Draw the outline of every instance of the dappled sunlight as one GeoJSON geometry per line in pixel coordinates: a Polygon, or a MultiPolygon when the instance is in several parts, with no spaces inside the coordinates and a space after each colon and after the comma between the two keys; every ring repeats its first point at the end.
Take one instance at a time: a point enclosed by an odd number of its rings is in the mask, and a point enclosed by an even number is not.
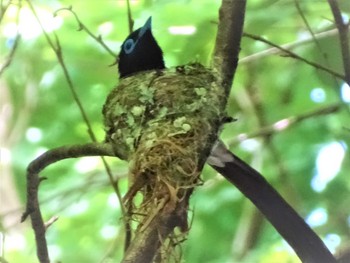
{"type": "Polygon", "coordinates": [[[350,103],[350,87],[347,83],[343,83],[343,85],[341,87],[341,97],[344,102],[349,103],[350,103]]]}
{"type": "MultiPolygon", "coordinates": [[[[40,26],[32,13],[29,8],[23,7],[20,14],[20,20],[19,31],[21,35],[24,40],[31,40],[36,38],[43,34],[40,26]]],[[[51,11],[49,10],[37,8],[37,12],[40,17],[44,27],[47,32],[51,32],[60,28],[63,23],[63,19],[60,17],[54,17],[51,11]]],[[[10,23],[5,23],[3,31],[4,36],[8,38],[14,38],[17,33],[17,25],[13,22],[8,22],[10,23]]],[[[9,19],[15,19],[17,10],[16,6],[11,6],[9,12],[9,19]]]]}
{"type": "Polygon", "coordinates": [[[320,103],[324,102],[326,99],[326,94],[323,88],[318,88],[320,87],[316,88],[315,88],[311,91],[310,96],[310,97],[313,102],[320,103]]]}
{"type": "Polygon", "coordinates": [[[100,163],[100,158],[96,157],[85,157],[81,158],[75,163],[74,167],[78,173],[86,173],[94,170],[98,167],[101,162],[100,163]]]}
{"type": "Polygon", "coordinates": [[[306,218],[306,221],[310,227],[315,227],[321,226],[327,223],[328,217],[327,211],[323,208],[315,208],[306,218]]]}
{"type": "Polygon", "coordinates": [[[323,240],[324,240],[325,244],[332,253],[334,253],[338,250],[337,249],[341,243],[341,238],[338,234],[334,234],[330,233],[325,236],[323,240]]]}
{"type": "Polygon", "coordinates": [[[27,129],[26,134],[26,138],[29,142],[36,143],[41,141],[42,137],[42,130],[38,128],[34,127],[31,127],[27,129]]]}
{"type": "Polygon", "coordinates": [[[192,25],[187,25],[189,26],[172,26],[168,28],[169,33],[173,35],[192,35],[197,31],[196,27],[192,25]]]}
{"type": "Polygon", "coordinates": [[[334,142],[328,144],[324,146],[319,150],[318,155],[316,159],[316,169],[314,177],[312,178],[311,185],[316,192],[320,192],[324,190],[329,182],[332,181],[339,172],[345,155],[345,147],[344,143],[338,142],[334,142]]]}

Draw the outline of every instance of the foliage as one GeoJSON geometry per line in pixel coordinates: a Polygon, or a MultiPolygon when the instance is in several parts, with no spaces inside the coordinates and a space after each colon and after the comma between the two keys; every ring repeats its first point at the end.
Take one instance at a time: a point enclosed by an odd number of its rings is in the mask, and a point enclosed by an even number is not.
{"type": "MultiPolygon", "coordinates": [[[[349,116],[350,88],[330,74],[273,50],[265,43],[243,37],[240,63],[229,100],[228,113],[238,121],[226,125],[222,137],[236,154],[249,162],[262,173],[311,225],[333,251],[348,244],[350,213],[348,209],[350,184],[346,172],[350,167],[347,150],[349,143],[349,116]],[[319,114],[319,109],[330,109],[319,114]],[[297,118],[309,113],[308,117],[297,118]]],[[[84,143],[90,141],[85,123],[73,98],[62,70],[52,49],[48,44],[26,2],[22,1],[19,23],[21,38],[10,65],[1,76],[1,102],[9,117],[0,132],[2,140],[2,165],[5,165],[3,151],[10,150],[12,174],[20,200],[24,202],[25,185],[24,172],[28,163],[44,150],[68,144],[84,143]]],[[[49,178],[41,185],[40,193],[46,219],[58,214],[59,220],[50,227],[47,234],[51,256],[58,262],[119,262],[123,248],[123,235],[120,207],[99,158],[88,158],[60,162],[42,173],[49,178]]],[[[101,110],[107,95],[117,82],[117,68],[111,65],[116,59],[83,30],[79,31],[76,19],[69,11],[59,11],[54,19],[52,15],[57,9],[71,5],[80,20],[95,35],[99,34],[115,54],[128,32],[126,1],[66,1],[34,1],[34,6],[42,23],[52,39],[57,34],[66,66],[98,140],[104,139],[101,110]]],[[[192,198],[192,230],[182,248],[186,262],[298,262],[297,258],[269,224],[255,220],[259,216],[241,194],[207,166],[202,174],[204,185],[198,188],[192,198]]],[[[290,50],[307,59],[343,74],[342,57],[331,11],[326,1],[250,0],[247,8],[245,32],[261,36],[278,45],[293,44],[290,50]],[[313,40],[302,16],[306,18],[317,39],[313,40]]],[[[200,0],[154,1],[130,1],[136,29],[152,14],[155,36],[163,50],[167,67],[192,62],[200,62],[208,65],[214,44],[219,1],[200,0]],[[173,33],[180,29],[181,34],[173,33]]],[[[28,224],[19,232],[25,243],[20,247],[20,237],[10,239],[10,233],[16,232],[17,224],[7,228],[2,221],[1,231],[5,233],[5,259],[10,262],[36,262],[33,236],[28,224]]],[[[0,23],[1,39],[0,43],[1,57],[5,61],[14,44],[16,33],[17,2],[12,1],[0,23]]],[[[127,165],[124,161],[108,159],[115,175],[121,178],[120,182],[123,193],[128,189],[126,183],[127,165]]],[[[347,0],[340,2],[344,17],[348,18],[350,10],[347,0]]],[[[5,220],[7,214],[2,214],[0,219],[5,220]]]]}

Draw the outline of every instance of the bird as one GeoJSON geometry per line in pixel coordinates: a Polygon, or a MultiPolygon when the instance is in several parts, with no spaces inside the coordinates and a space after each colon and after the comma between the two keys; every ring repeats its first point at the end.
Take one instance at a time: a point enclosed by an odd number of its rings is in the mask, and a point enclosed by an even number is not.
{"type": "MultiPolygon", "coordinates": [[[[246,163],[227,149],[225,145],[219,140],[216,141],[206,162],[227,179],[232,184],[236,186],[265,216],[273,225],[276,229],[293,248],[301,259],[306,259],[307,262],[336,262],[331,253],[327,250],[322,241],[287,202],[279,194],[267,181],[261,174],[252,168],[246,163]],[[304,235],[295,234],[295,229],[304,235]]],[[[121,47],[118,65],[120,78],[124,78],[144,71],[165,69],[163,54],[162,50],[152,34],[152,30],[151,26],[152,18],[150,17],[142,27],[133,32],[126,38],[121,47]]]]}
{"type": "Polygon", "coordinates": [[[165,68],[165,65],[162,50],[155,39],[152,33],[152,17],[149,17],[144,25],[133,32],[126,38],[121,47],[121,50],[119,54],[119,60],[118,64],[119,74],[120,78],[124,78],[143,71],[154,70],[160,70],[165,68]]]}

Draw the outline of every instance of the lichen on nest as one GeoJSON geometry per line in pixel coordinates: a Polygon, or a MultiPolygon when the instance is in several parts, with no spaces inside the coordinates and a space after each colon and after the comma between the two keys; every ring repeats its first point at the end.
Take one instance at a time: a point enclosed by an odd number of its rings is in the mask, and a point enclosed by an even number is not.
{"type": "MultiPolygon", "coordinates": [[[[160,200],[169,200],[172,204],[188,195],[189,191],[198,183],[199,175],[213,144],[217,138],[219,130],[225,115],[226,96],[215,74],[210,70],[199,64],[191,64],[158,71],[143,72],[120,80],[118,85],[109,95],[103,109],[104,121],[106,129],[106,141],[112,143],[117,156],[130,162],[130,170],[136,190],[141,190],[143,199],[140,209],[144,210],[141,214],[148,214],[160,200]]],[[[136,192],[128,196],[132,199],[136,192]]]]}

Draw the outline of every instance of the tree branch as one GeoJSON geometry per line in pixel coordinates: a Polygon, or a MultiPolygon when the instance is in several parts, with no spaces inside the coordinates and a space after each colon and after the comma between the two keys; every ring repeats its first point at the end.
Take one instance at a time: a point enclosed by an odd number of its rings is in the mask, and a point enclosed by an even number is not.
{"type": "Polygon", "coordinates": [[[248,37],[255,40],[260,41],[278,49],[282,51],[287,55],[292,58],[299,60],[317,69],[319,69],[328,73],[345,81],[346,77],[345,76],[325,67],[317,63],[308,60],[300,56],[293,52],[278,45],[259,36],[247,33],[242,34],[244,37],[248,37]]]}
{"type": "MultiPolygon", "coordinates": [[[[70,91],[79,109],[83,119],[86,124],[89,136],[93,142],[97,142],[96,137],[93,132],[91,124],[77,93],[71,77],[66,66],[62,52],[62,49],[58,38],[56,34],[54,34],[55,38],[55,44],[53,41],[45,30],[30,0],[27,0],[29,6],[31,10],[39,24],[46,39],[49,45],[53,50],[62,69],[68,85],[70,91]]],[[[125,217],[125,208],[122,202],[121,194],[119,188],[118,179],[114,179],[110,168],[106,160],[102,157],[102,161],[111,184],[115,192],[120,203],[124,219],[125,217]]],[[[111,54],[115,56],[113,52],[105,45],[101,38],[96,38],[85,26],[79,19],[75,12],[70,9],[67,9],[73,14],[78,22],[80,27],[85,30],[88,34],[104,46],[111,54]]],[[[125,221],[125,229],[128,229],[129,227],[125,221]]]]}
{"type": "MultiPolygon", "coordinates": [[[[157,212],[151,222],[136,233],[135,237],[133,241],[130,245],[121,263],[149,263],[153,261],[157,252],[159,252],[159,248],[169,235],[169,234],[173,232],[175,227],[179,226],[180,227],[187,223],[188,196],[184,198],[176,204],[176,207],[172,207],[172,204],[169,204],[168,200],[163,202],[167,203],[162,210],[157,212]]],[[[159,205],[160,207],[163,205],[159,205]]]]}
{"type": "Polygon", "coordinates": [[[328,0],[328,2],[332,11],[339,34],[340,45],[342,54],[344,72],[345,74],[345,79],[346,83],[350,86],[350,48],[349,43],[348,28],[348,24],[345,23],[338,5],[337,0],[328,0]]]}
{"type": "Polygon", "coordinates": [[[312,34],[312,37],[307,38],[293,42],[287,43],[282,45],[278,45],[278,48],[276,47],[269,48],[242,58],[240,58],[239,62],[240,66],[241,64],[250,63],[270,55],[281,54],[286,53],[282,50],[291,50],[301,46],[306,45],[312,43],[312,41],[314,41],[322,39],[336,35],[338,32],[336,29],[332,29],[327,31],[316,33],[317,34],[312,34]]]}
{"type": "MultiPolygon", "coordinates": [[[[20,36],[19,27],[20,11],[22,6],[22,2],[20,1],[19,1],[17,9],[16,20],[16,25],[17,27],[16,32],[16,36],[13,43],[9,54],[0,67],[0,77],[8,66],[9,67],[12,62],[14,56],[21,38],[20,36]]],[[[11,2],[10,2],[5,6],[4,7],[1,3],[0,22],[4,14],[11,2]]]]}
{"type": "Polygon", "coordinates": [[[54,16],[57,16],[59,12],[63,11],[67,11],[73,14],[73,15],[77,22],[79,27],[78,30],[79,31],[83,30],[84,31],[92,38],[102,46],[112,57],[116,58],[117,56],[105,43],[102,38],[101,35],[95,36],[85,25],[79,18],[76,12],[74,11],[73,10],[71,6],[67,8],[61,8],[57,10],[54,12],[54,16]]]}
{"type": "Polygon", "coordinates": [[[337,112],[341,109],[342,105],[340,102],[335,104],[331,105],[317,109],[313,111],[304,113],[299,115],[286,118],[277,121],[271,125],[265,126],[256,131],[254,131],[247,133],[242,133],[238,135],[234,138],[228,141],[228,145],[231,147],[236,145],[241,142],[248,139],[263,136],[269,136],[279,132],[281,132],[298,124],[305,120],[315,117],[322,116],[330,114],[337,112]]]}
{"type": "Polygon", "coordinates": [[[50,150],[40,156],[30,163],[27,169],[27,202],[26,209],[22,216],[21,221],[22,223],[29,215],[31,218],[32,226],[34,231],[37,247],[37,254],[41,263],[50,263],[45,235],[46,229],[41,213],[38,198],[38,191],[39,185],[44,178],[39,177],[40,172],[49,165],[61,160],[69,158],[75,158],[85,156],[117,156],[112,146],[108,144],[90,143],[90,144],[70,146],[65,146],[50,150]]]}
{"type": "Polygon", "coordinates": [[[238,60],[238,56],[240,49],[240,43],[243,30],[245,12],[246,0],[222,0],[222,4],[219,11],[219,22],[212,65],[213,69],[217,71],[221,77],[221,83],[227,95],[229,94],[232,84],[233,79],[237,66],[238,60]]]}

